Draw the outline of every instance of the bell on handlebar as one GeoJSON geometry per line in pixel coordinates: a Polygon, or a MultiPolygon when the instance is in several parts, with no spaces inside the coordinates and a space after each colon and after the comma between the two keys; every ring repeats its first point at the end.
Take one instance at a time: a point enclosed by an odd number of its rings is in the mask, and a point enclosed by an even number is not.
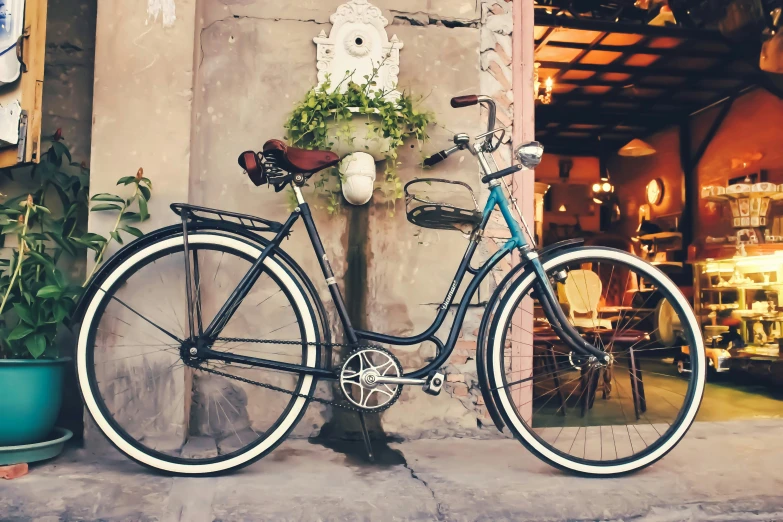
{"type": "Polygon", "coordinates": [[[537,141],[533,141],[520,145],[515,152],[517,158],[526,169],[533,169],[540,164],[544,151],[543,145],[537,141]]]}

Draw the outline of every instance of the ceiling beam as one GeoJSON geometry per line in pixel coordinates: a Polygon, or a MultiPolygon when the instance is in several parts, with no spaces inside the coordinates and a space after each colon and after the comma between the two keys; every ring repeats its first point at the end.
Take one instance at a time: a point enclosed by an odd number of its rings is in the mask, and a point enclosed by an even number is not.
{"type": "Polygon", "coordinates": [[[681,27],[663,26],[653,26],[640,23],[619,22],[595,20],[587,18],[573,18],[565,16],[550,15],[542,12],[535,12],[535,25],[545,27],[556,27],[580,30],[629,34],[637,34],[649,36],[670,37],[689,39],[727,41],[718,31],[695,29],[686,29],[681,27]]]}
{"type": "Polygon", "coordinates": [[[556,81],[564,74],[568,71],[571,64],[575,63],[579,63],[595,46],[599,45],[608,34],[605,32],[601,32],[592,42],[579,52],[579,53],[569,64],[557,71],[553,77],[553,80],[556,81]]]}
{"type": "Polygon", "coordinates": [[[720,58],[726,56],[726,52],[714,50],[698,50],[690,48],[686,45],[670,48],[654,48],[644,45],[635,44],[633,45],[617,45],[597,44],[593,46],[587,43],[552,41],[548,41],[544,44],[549,47],[579,50],[590,50],[616,52],[627,54],[645,54],[663,56],[680,56],[704,58],[720,58]]]}
{"type": "Polygon", "coordinates": [[[603,73],[608,72],[630,74],[644,76],[667,76],[691,78],[735,78],[749,80],[757,79],[759,73],[736,72],[724,69],[718,70],[708,69],[704,70],[692,69],[669,68],[652,66],[634,66],[611,64],[594,64],[546,61],[541,61],[539,66],[543,69],[563,69],[589,71],[603,73]]]}
{"type": "Polygon", "coordinates": [[[669,114],[660,112],[631,111],[627,112],[600,109],[562,107],[550,105],[541,105],[536,108],[536,120],[542,124],[553,122],[566,123],[574,123],[612,125],[620,125],[624,124],[648,128],[656,126],[676,123],[689,113],[673,112],[669,114]]]}
{"type": "MultiPolygon", "coordinates": [[[[579,102],[589,102],[594,104],[609,103],[622,103],[635,104],[642,110],[646,107],[659,103],[675,107],[677,111],[684,110],[691,111],[698,107],[699,103],[677,101],[667,97],[658,97],[625,96],[610,93],[598,94],[564,93],[553,93],[553,100],[558,106],[570,101],[579,102]]],[[[599,107],[587,107],[596,109],[599,107]]]]}
{"type": "Polygon", "coordinates": [[[550,137],[542,136],[541,141],[544,147],[546,153],[576,156],[580,156],[599,157],[608,152],[614,152],[627,143],[628,140],[623,141],[617,140],[610,141],[591,138],[577,139],[579,138],[570,138],[550,137]]]}

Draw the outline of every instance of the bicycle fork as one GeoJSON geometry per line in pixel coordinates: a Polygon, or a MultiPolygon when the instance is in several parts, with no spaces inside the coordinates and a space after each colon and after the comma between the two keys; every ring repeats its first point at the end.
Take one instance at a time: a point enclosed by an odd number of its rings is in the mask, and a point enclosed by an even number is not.
{"type": "Polygon", "coordinates": [[[522,256],[528,259],[536,276],[534,287],[545,315],[551,327],[563,342],[573,351],[580,355],[590,358],[594,358],[603,363],[608,363],[612,358],[603,351],[584,340],[565,315],[560,305],[537,253],[532,250],[522,251],[522,256]]]}

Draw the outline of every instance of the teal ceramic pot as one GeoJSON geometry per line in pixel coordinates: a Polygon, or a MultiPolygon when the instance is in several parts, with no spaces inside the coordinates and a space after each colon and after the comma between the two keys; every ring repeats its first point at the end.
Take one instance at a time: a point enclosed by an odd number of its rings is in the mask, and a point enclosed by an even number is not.
{"type": "Polygon", "coordinates": [[[70,357],[54,360],[10,360],[0,359],[0,446],[16,446],[37,443],[45,440],[53,429],[61,407],[65,371],[71,361],[70,357]]]}

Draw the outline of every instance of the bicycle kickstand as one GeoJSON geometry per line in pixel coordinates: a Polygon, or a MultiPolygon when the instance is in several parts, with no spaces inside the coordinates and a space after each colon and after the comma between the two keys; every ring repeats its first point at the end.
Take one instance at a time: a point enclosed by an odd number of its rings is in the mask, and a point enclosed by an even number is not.
{"type": "Polygon", "coordinates": [[[365,413],[358,413],[360,421],[362,435],[369,462],[374,463],[375,461],[374,454],[372,449],[371,440],[367,428],[365,420],[365,413]]]}

